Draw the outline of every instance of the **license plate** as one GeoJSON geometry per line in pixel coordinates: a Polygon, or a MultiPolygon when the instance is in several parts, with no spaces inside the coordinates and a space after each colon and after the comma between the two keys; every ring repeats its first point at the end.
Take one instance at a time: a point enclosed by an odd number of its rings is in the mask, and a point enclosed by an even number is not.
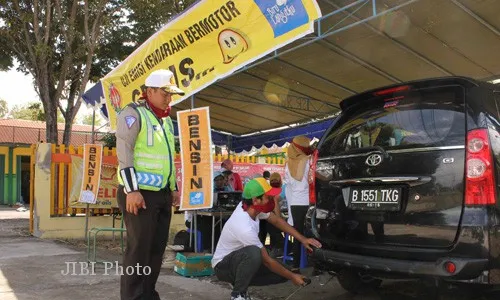
{"type": "Polygon", "coordinates": [[[402,187],[351,187],[349,193],[348,207],[353,210],[361,210],[384,211],[395,211],[400,210],[401,206],[402,192],[402,187]]]}

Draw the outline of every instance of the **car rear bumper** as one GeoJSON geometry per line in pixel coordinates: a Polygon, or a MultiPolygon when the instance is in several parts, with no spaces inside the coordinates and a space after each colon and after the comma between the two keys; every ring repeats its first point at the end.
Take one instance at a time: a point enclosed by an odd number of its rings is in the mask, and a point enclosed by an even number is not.
{"type": "Polygon", "coordinates": [[[373,272],[380,272],[404,275],[410,277],[419,277],[428,276],[446,278],[456,280],[474,279],[481,275],[483,271],[488,269],[488,259],[470,259],[450,257],[443,257],[438,260],[433,262],[423,261],[417,261],[394,259],[359,255],[323,249],[315,249],[311,255],[314,259],[331,265],[335,265],[339,267],[358,269],[373,272]],[[455,271],[452,273],[448,272],[445,267],[448,262],[455,264],[455,271]]]}

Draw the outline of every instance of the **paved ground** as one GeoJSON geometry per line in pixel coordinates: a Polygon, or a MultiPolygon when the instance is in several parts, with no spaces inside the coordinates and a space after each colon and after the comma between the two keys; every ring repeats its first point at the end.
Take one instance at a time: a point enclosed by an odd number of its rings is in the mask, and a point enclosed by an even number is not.
{"type": "MultiPolygon", "coordinates": [[[[59,241],[41,240],[28,235],[29,213],[21,213],[8,209],[0,209],[0,300],[46,300],[87,299],[98,300],[119,299],[119,278],[114,268],[107,272],[102,266],[96,267],[95,275],[63,275],[66,271],[66,262],[86,262],[86,253],[84,248],[59,241]]],[[[196,299],[211,300],[227,298],[228,292],[227,287],[217,285],[207,281],[185,278],[174,274],[169,267],[165,267],[158,281],[158,290],[164,299],[196,299]]],[[[115,251],[102,258],[120,261],[120,256],[115,251]]],[[[105,253],[102,249],[100,253],[105,253]]]]}
{"type": "MultiPolygon", "coordinates": [[[[66,271],[66,262],[86,262],[86,253],[83,243],[70,243],[62,241],[41,240],[28,235],[28,223],[29,212],[18,212],[10,208],[0,207],[0,300],[29,300],[33,299],[46,300],[87,299],[98,300],[119,299],[119,277],[113,269],[107,271],[102,267],[97,267],[94,275],[63,275],[66,271]]],[[[346,300],[411,299],[431,299],[431,291],[414,282],[394,282],[386,284],[376,294],[352,296],[344,291],[338,284],[335,278],[324,275],[314,278],[311,285],[298,291],[290,300],[305,298],[323,300],[331,299],[346,300]]],[[[229,299],[229,290],[227,285],[219,282],[213,277],[199,279],[183,278],[172,271],[173,255],[168,255],[158,281],[158,290],[163,299],[174,299],[178,300],[191,299],[211,300],[229,299]]],[[[290,282],[265,288],[252,288],[251,293],[254,300],[269,300],[286,299],[296,288],[290,282]]],[[[110,249],[100,249],[101,258],[115,261],[121,261],[117,246],[110,249]]],[[[498,294],[482,299],[499,299],[498,294]]],[[[457,291],[455,295],[464,293],[457,291]]],[[[311,270],[305,270],[306,275],[311,270]]]]}

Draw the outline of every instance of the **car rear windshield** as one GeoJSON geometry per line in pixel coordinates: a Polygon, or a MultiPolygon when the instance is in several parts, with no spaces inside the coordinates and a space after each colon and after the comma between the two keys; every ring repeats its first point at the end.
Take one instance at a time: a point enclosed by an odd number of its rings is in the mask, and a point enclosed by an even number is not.
{"type": "Polygon", "coordinates": [[[466,128],[464,108],[464,97],[462,88],[450,87],[437,89],[429,89],[377,97],[369,97],[358,104],[341,117],[324,141],[322,149],[328,151],[330,155],[360,150],[364,148],[382,147],[386,149],[415,148],[438,146],[449,146],[464,145],[466,128]]]}

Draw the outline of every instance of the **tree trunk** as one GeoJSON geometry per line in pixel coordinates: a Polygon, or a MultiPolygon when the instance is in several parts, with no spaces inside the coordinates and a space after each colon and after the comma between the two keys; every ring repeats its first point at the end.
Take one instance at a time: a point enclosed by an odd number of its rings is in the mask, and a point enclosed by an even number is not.
{"type": "Polygon", "coordinates": [[[51,106],[48,111],[45,112],[46,120],[46,135],[47,143],[51,143],[58,144],[58,138],[57,117],[57,109],[53,109],[54,107],[53,105],[49,105],[51,106]]]}
{"type": "MultiPolygon", "coordinates": [[[[69,146],[71,141],[72,125],[78,111],[79,106],[76,108],[74,104],[76,95],[79,92],[78,87],[79,89],[80,80],[74,79],[72,78],[67,99],[67,106],[65,111],[63,114],[65,121],[65,129],[63,135],[63,141],[64,145],[69,146]]],[[[80,65],[76,68],[75,76],[77,77],[81,74],[81,70],[82,66],[80,65]]]]}
{"type": "Polygon", "coordinates": [[[58,144],[58,139],[57,116],[57,105],[53,105],[55,104],[50,101],[49,91],[39,86],[40,94],[43,105],[45,115],[46,129],[46,142],[51,143],[58,144]]]}
{"type": "Polygon", "coordinates": [[[72,122],[68,122],[66,119],[65,126],[65,127],[63,135],[63,144],[68,147],[71,141],[72,126],[72,122]]]}
{"type": "Polygon", "coordinates": [[[46,128],[46,142],[49,143],[58,144],[57,112],[58,105],[53,102],[54,91],[53,93],[54,88],[51,89],[51,85],[53,86],[52,78],[48,64],[45,57],[39,57],[39,61],[33,61],[32,64],[35,65],[33,74],[36,82],[36,87],[38,90],[39,97],[42,102],[45,116],[46,128]]]}

